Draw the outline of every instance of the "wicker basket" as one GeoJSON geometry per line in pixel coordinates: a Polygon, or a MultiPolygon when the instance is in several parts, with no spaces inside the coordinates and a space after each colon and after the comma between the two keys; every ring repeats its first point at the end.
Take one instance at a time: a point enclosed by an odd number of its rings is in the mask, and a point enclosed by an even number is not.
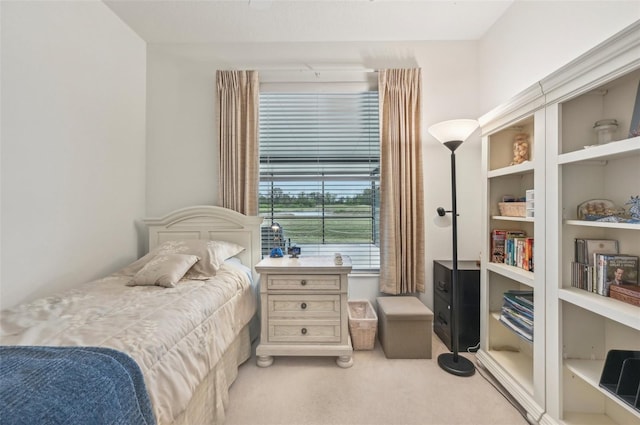
{"type": "Polygon", "coordinates": [[[371,304],[368,300],[358,300],[354,301],[348,301],[348,324],[354,350],[370,350],[374,348],[377,328],[377,315],[371,304]]]}
{"type": "Polygon", "coordinates": [[[501,202],[498,203],[500,214],[501,216],[520,217],[526,217],[526,202],[501,202]]]}

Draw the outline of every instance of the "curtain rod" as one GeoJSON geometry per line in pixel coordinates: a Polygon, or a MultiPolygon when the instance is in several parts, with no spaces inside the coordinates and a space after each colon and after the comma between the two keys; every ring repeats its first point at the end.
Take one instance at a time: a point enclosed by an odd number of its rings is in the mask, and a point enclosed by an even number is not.
{"type": "Polygon", "coordinates": [[[334,73],[346,73],[350,72],[359,73],[378,73],[378,69],[366,68],[359,69],[349,68],[327,68],[323,69],[301,68],[249,68],[252,70],[260,72],[279,72],[302,73],[324,73],[329,72],[334,73]]]}

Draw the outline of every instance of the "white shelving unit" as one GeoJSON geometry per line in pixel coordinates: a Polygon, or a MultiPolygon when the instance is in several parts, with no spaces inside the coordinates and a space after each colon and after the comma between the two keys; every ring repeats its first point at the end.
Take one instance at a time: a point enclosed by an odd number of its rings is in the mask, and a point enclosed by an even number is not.
{"type": "Polygon", "coordinates": [[[621,206],[633,195],[640,195],[640,137],[628,137],[640,78],[640,25],[635,24],[541,83],[542,87],[549,86],[546,93],[547,193],[547,241],[546,248],[548,261],[547,360],[547,407],[543,423],[584,424],[640,424],[640,412],[599,386],[605,358],[610,349],[640,350],[640,307],[571,287],[571,263],[574,259],[574,238],[617,239],[621,253],[640,256],[640,224],[622,223],[606,223],[578,220],[577,205],[589,199],[608,199],[621,206]],[[597,146],[593,124],[606,116],[617,119],[619,127],[613,142],[597,146]]]}
{"type": "Polygon", "coordinates": [[[640,307],[571,287],[571,263],[574,259],[575,238],[617,239],[621,253],[640,256],[640,223],[604,223],[577,219],[577,205],[590,199],[607,199],[622,207],[631,196],[640,195],[640,137],[628,137],[640,76],[640,23],[637,22],[480,119],[483,133],[483,173],[486,181],[483,200],[486,219],[484,223],[485,249],[481,274],[481,343],[478,359],[526,409],[530,419],[543,424],[640,424],[640,411],[598,385],[608,350],[640,350],[640,307]],[[490,263],[490,231],[496,229],[522,229],[535,238],[534,273],[501,264],[490,263]],[[532,288],[534,292],[534,340],[531,344],[516,336],[498,321],[502,293],[507,290],[532,288]],[[525,189],[535,189],[535,218],[505,218],[497,213],[498,195],[508,193],[522,197],[525,189]],[[533,156],[529,162],[513,166],[508,165],[505,151],[515,129],[531,134],[533,156]],[[614,117],[620,126],[613,142],[598,146],[593,126],[596,121],[614,117]]]}
{"type": "Polygon", "coordinates": [[[524,230],[528,236],[533,237],[536,246],[544,237],[544,161],[545,157],[544,132],[544,110],[540,108],[540,94],[507,118],[499,117],[490,122],[483,122],[483,172],[486,182],[483,199],[483,211],[487,212],[483,234],[487,235],[481,270],[481,278],[484,283],[481,287],[481,347],[477,355],[479,360],[526,409],[531,419],[538,422],[544,412],[545,389],[544,358],[544,293],[544,250],[536,251],[534,272],[510,265],[490,262],[491,231],[496,229],[507,230],[524,230]],[[534,339],[533,343],[521,337],[500,322],[500,312],[503,302],[503,294],[509,290],[534,290],[534,339]],[[535,217],[511,217],[499,215],[498,204],[505,194],[525,198],[525,191],[535,189],[535,217]],[[516,165],[510,165],[513,158],[513,146],[515,135],[523,132],[529,135],[529,161],[516,165]],[[543,271],[538,274],[539,266],[543,271]]]}

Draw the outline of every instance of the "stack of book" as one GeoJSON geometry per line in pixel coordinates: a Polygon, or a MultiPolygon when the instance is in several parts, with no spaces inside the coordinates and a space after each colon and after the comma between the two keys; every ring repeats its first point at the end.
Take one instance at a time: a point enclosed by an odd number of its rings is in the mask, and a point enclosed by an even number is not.
{"type": "Polygon", "coordinates": [[[572,264],[571,286],[604,296],[616,298],[633,304],[640,305],[640,290],[638,276],[638,256],[623,254],[619,253],[618,240],[588,239],[575,239],[575,260],[572,264]],[[610,291],[613,286],[615,291],[610,291]]]}
{"type": "Polygon", "coordinates": [[[533,297],[533,291],[527,290],[511,290],[504,293],[503,298],[503,305],[501,310],[500,321],[506,326],[518,335],[528,341],[533,341],[533,314],[534,310],[533,297]]]}
{"type": "Polygon", "coordinates": [[[511,230],[493,229],[491,236],[491,261],[497,263],[502,263],[521,268],[525,270],[533,272],[534,268],[534,238],[526,236],[526,232],[519,230],[511,230]]]}

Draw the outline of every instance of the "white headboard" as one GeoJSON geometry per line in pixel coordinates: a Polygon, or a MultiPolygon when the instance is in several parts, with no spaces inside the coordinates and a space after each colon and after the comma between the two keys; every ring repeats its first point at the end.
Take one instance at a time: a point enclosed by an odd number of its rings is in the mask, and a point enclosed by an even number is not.
{"type": "Polygon", "coordinates": [[[201,239],[206,240],[222,240],[237,243],[247,249],[237,256],[246,265],[251,267],[255,276],[255,272],[253,268],[261,258],[261,224],[264,218],[255,216],[247,216],[232,210],[215,206],[193,206],[174,211],[161,218],[148,218],[141,221],[147,226],[149,234],[149,243],[148,250],[150,251],[163,242],[171,240],[201,239]]]}

